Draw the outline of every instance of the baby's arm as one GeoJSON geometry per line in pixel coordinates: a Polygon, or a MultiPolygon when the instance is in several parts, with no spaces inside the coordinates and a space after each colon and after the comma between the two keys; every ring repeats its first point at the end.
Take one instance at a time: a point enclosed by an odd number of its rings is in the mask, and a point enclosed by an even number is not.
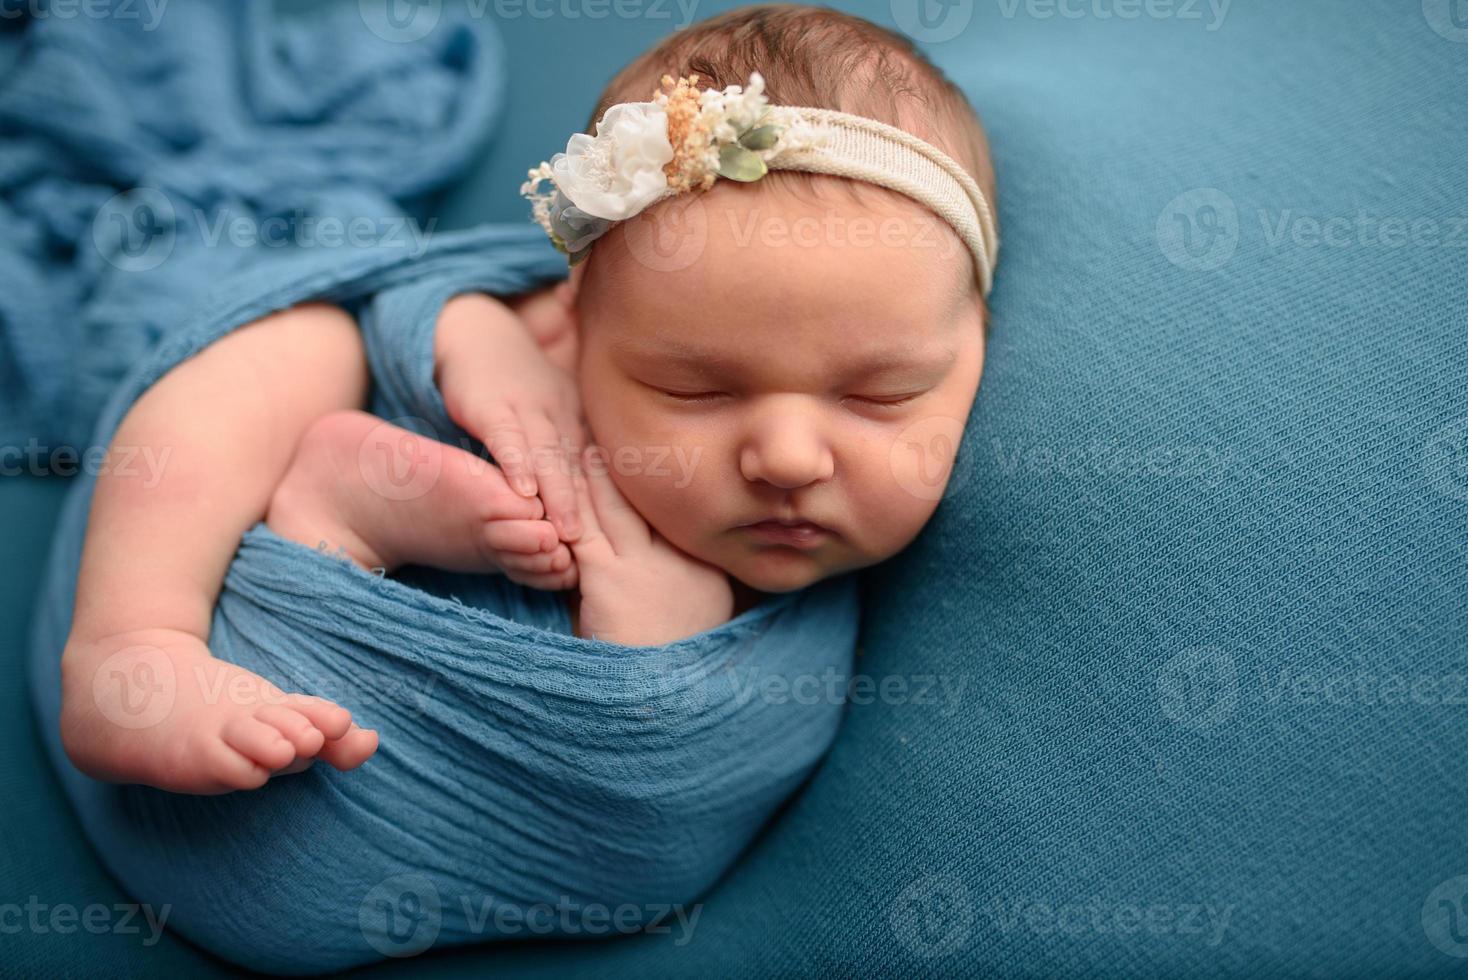
{"type": "Polygon", "coordinates": [[[314,303],[283,311],[236,330],[171,370],[132,406],[112,439],[112,451],[150,448],[162,472],[134,476],[131,470],[110,469],[97,479],[82,556],[72,628],[62,659],[62,740],[74,765],[95,777],[118,782],[139,782],[182,792],[210,793],[259,786],[276,770],[305,768],[317,756],[345,769],[360,763],[376,749],[376,736],[351,724],[349,711],[320,699],[281,693],[257,676],[211,657],[206,645],[215,600],[243,532],[261,519],[303,433],[321,415],[363,404],[367,386],[366,359],[357,325],[343,310],[314,303]],[[171,706],[155,724],[138,727],[135,708],[138,694],[128,683],[172,677],[171,706]]]}

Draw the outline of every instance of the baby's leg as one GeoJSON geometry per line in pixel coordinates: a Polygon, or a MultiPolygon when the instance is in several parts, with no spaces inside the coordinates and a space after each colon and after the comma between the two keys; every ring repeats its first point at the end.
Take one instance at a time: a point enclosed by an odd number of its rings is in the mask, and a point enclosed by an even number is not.
{"type": "Polygon", "coordinates": [[[410,563],[463,572],[504,572],[520,583],[549,590],[570,587],[571,555],[544,514],[542,501],[513,492],[499,467],[466,451],[411,432],[362,411],[338,411],[316,420],[304,435],[291,464],[270,501],[265,521],[278,535],[314,547],[324,542],[330,551],[339,548],[363,568],[391,570],[410,563]]]}
{"type": "Polygon", "coordinates": [[[358,327],[344,311],[314,303],[284,311],[236,330],[171,370],[136,401],[112,438],[109,460],[153,459],[156,467],[105,467],[97,480],[83,550],[71,631],[62,658],[62,742],[75,766],[98,779],[143,783],[180,792],[209,793],[259,786],[276,770],[305,768],[314,757],[350,769],[376,749],[376,735],[352,725],[349,711],[318,698],[284,694],[248,671],[212,657],[206,645],[215,600],[243,532],[260,520],[302,434],[316,418],[364,402],[367,384],[367,364],[358,327]]]}

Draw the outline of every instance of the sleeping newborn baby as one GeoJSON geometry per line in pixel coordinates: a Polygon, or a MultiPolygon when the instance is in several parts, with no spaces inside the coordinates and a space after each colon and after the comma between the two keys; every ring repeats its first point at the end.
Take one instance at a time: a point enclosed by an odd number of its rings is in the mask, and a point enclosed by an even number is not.
{"type": "Polygon", "coordinates": [[[285,694],[251,672],[212,656],[207,644],[214,603],[242,533],[263,518],[280,537],[341,552],[364,568],[393,571],[408,564],[496,575],[563,596],[575,634],[632,646],[660,645],[713,628],[770,597],[885,560],[909,544],[934,512],[982,374],[987,294],[997,247],[992,214],[993,176],[981,127],[962,94],[900,36],[825,8],[741,8],[673,35],[619,73],[597,104],[595,129],[529,175],[534,215],[573,264],[569,280],[517,296],[464,293],[444,304],[434,337],[435,379],[449,413],[494,460],[415,434],[364,411],[370,374],[359,327],[346,311],[320,302],[294,307],[234,331],[168,373],[132,406],[113,444],[170,446],[171,464],[157,487],[106,474],[97,481],[62,672],[62,743],[77,768],[97,778],[203,794],[251,788],[322,761],[347,771],[373,755],[379,741],[341,706],[306,692],[285,694]],[[164,651],[183,683],[168,718],[152,727],[119,728],[99,703],[98,664],[126,672],[128,650],[164,651]],[[208,697],[220,689],[261,692],[259,697],[208,697]]]}

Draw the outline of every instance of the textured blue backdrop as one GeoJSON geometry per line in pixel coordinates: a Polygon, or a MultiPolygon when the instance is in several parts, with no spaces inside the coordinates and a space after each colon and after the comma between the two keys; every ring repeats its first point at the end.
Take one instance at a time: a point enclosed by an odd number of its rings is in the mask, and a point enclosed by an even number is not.
{"type": "MultiPolygon", "coordinates": [[[[887,972],[1174,975],[1455,973],[1468,955],[1468,780],[1457,752],[1468,732],[1468,315],[1468,112],[1468,9],[1461,0],[1326,2],[1060,0],[963,0],[915,26],[939,33],[927,49],[971,95],[989,128],[997,160],[1004,239],[991,351],[952,493],[915,547],[872,574],[862,670],[889,687],[851,709],[836,749],[810,785],[707,901],[691,943],[658,934],[608,944],[534,945],[420,958],[379,972],[568,976],[887,972]]],[[[512,55],[508,123],[475,173],[438,208],[453,224],[522,215],[514,190],[524,167],[559,147],[615,67],[681,19],[677,5],[667,18],[496,18],[512,55]]],[[[2,901],[120,901],[71,841],[74,831],[12,711],[1,795],[12,802],[2,901]]],[[[202,959],[175,943],[142,950],[136,936],[28,935],[20,962],[54,968],[105,955],[118,972],[198,967],[202,959]]],[[[10,478],[0,485],[0,518],[25,552],[5,569],[7,602],[26,589],[39,557],[23,536],[45,520],[44,490],[10,478]]],[[[916,12],[896,1],[846,6],[889,25],[916,12]]],[[[15,664],[18,637],[6,627],[3,652],[15,664]]]]}

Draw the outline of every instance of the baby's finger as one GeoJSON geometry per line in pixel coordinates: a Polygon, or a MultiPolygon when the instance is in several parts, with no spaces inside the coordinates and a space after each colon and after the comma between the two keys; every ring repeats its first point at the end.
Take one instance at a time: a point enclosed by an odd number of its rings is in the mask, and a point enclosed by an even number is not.
{"type": "Polygon", "coordinates": [[[497,465],[499,465],[512,489],[524,496],[536,496],[538,486],[532,468],[526,437],[521,423],[515,415],[506,410],[489,419],[475,434],[482,440],[497,465]]]}
{"type": "Polygon", "coordinates": [[[485,545],[494,552],[510,552],[524,554],[532,554],[548,552],[554,549],[559,540],[555,527],[546,519],[530,520],[495,520],[487,522],[483,527],[485,545]]]}
{"type": "Polygon", "coordinates": [[[608,455],[601,446],[589,446],[582,454],[581,470],[588,485],[590,497],[603,533],[607,536],[617,554],[624,554],[630,549],[647,546],[650,542],[650,530],[645,520],[632,508],[610,478],[608,455]]]}
{"type": "MultiPolygon", "coordinates": [[[[562,540],[571,541],[579,537],[581,529],[570,471],[578,455],[567,456],[568,448],[561,445],[562,434],[547,415],[538,413],[526,419],[526,430],[532,449],[539,495],[545,506],[548,517],[555,525],[562,540]]],[[[579,453],[579,448],[570,448],[570,452],[579,453]]]]}
{"type": "Polygon", "coordinates": [[[579,457],[572,469],[572,485],[576,495],[578,515],[583,532],[572,545],[573,551],[578,557],[590,553],[592,549],[604,547],[607,551],[612,551],[611,543],[603,531],[592,500],[589,486],[581,459],[579,457]]]}

